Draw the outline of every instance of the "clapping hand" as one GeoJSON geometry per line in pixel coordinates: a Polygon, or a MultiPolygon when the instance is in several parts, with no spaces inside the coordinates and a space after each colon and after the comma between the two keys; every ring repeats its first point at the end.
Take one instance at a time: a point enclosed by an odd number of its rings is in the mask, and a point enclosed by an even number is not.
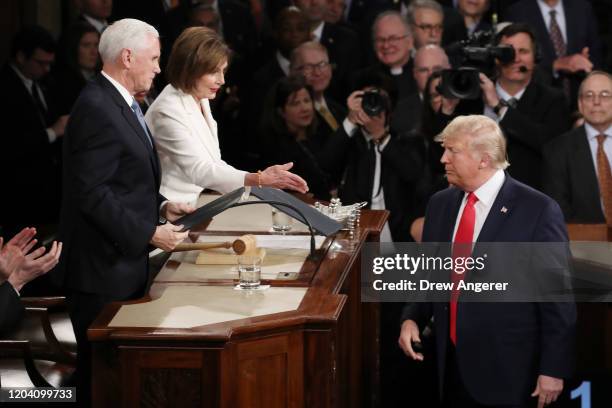
{"type": "Polygon", "coordinates": [[[30,252],[38,240],[32,238],[37,234],[35,228],[25,228],[14,236],[10,241],[3,245],[3,239],[0,237],[0,277],[8,280],[15,289],[19,291],[25,284],[39,276],[45,274],[54,267],[58,263],[62,248],[62,244],[54,241],[49,251],[42,247],[30,252]]]}

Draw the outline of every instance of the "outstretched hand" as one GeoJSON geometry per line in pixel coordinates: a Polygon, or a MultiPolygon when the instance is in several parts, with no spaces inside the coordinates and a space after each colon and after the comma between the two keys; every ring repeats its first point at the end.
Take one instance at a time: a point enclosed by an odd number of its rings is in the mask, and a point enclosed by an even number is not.
{"type": "Polygon", "coordinates": [[[261,172],[259,180],[262,186],[274,187],[274,188],[294,190],[301,193],[306,193],[308,190],[308,186],[305,180],[299,176],[289,171],[293,166],[293,162],[289,162],[281,165],[274,165],[267,168],[261,172]]]}

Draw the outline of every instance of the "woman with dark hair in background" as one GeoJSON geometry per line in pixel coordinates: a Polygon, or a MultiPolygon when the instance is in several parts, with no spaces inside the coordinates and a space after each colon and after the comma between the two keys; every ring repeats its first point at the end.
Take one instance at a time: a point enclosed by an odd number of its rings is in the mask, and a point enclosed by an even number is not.
{"type": "Polygon", "coordinates": [[[315,116],[313,91],[302,76],[289,76],[279,80],[269,92],[265,104],[260,128],[261,132],[262,149],[261,156],[265,162],[270,163],[281,161],[290,161],[294,163],[293,171],[305,179],[315,197],[326,200],[330,198],[331,183],[329,175],[321,168],[317,156],[321,148],[316,141],[317,121],[315,116]]]}
{"type": "Polygon", "coordinates": [[[98,46],[100,35],[96,29],[88,23],[83,21],[78,21],[69,27],[62,35],[56,61],[52,74],[52,92],[60,114],[68,114],[86,83],[90,79],[100,70],[100,60],[98,52],[98,46]]]}

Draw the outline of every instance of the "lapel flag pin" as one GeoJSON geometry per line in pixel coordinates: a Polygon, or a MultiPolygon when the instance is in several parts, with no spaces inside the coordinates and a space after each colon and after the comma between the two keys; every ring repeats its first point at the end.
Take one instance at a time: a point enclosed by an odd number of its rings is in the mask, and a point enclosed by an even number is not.
{"type": "Polygon", "coordinates": [[[504,205],[501,209],[501,213],[502,213],[506,214],[508,211],[508,210],[504,205]]]}

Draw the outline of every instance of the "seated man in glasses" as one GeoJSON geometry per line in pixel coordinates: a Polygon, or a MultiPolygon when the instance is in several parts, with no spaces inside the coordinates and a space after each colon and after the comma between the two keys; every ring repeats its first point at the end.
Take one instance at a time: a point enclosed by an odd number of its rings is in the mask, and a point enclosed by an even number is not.
{"type": "Polygon", "coordinates": [[[559,203],[567,222],[590,223],[606,223],[612,226],[612,176],[611,172],[612,162],[612,75],[602,71],[593,71],[585,79],[579,88],[578,107],[584,119],[584,124],[566,133],[547,144],[544,150],[544,172],[543,183],[544,191],[559,203]]]}

